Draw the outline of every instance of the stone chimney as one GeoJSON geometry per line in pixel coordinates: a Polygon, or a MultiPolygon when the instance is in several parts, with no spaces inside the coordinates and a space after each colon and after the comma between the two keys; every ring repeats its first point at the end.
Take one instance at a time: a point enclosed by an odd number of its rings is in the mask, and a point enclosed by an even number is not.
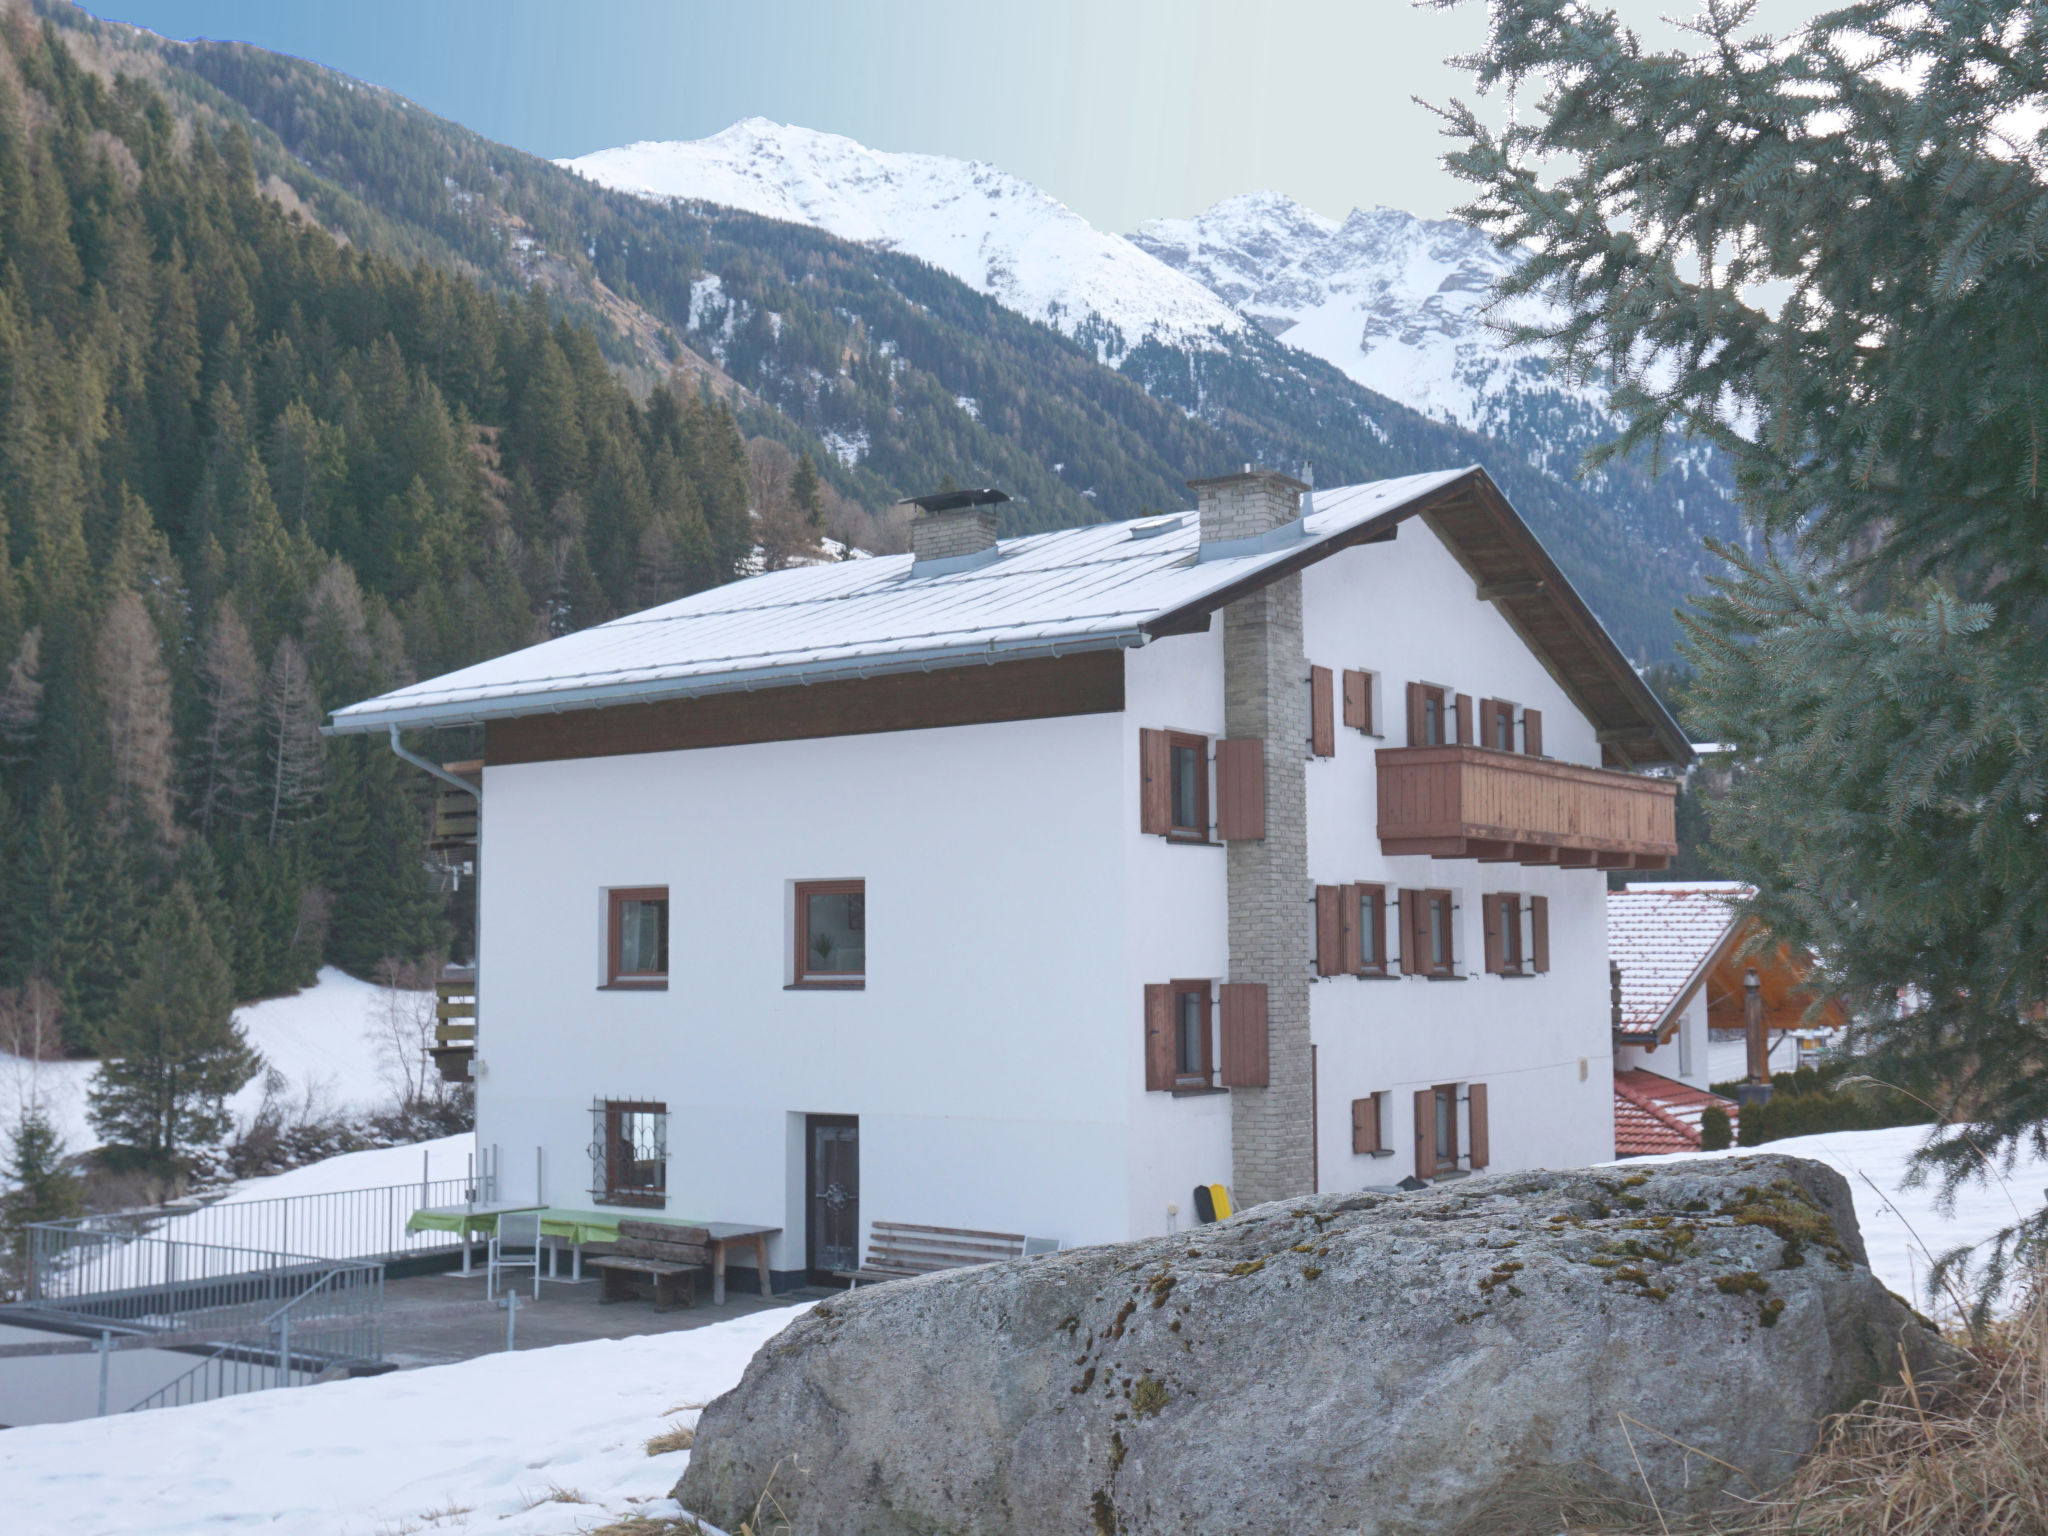
{"type": "Polygon", "coordinates": [[[940,492],[907,499],[898,503],[919,509],[911,527],[914,574],[943,574],[948,571],[969,569],[999,557],[995,505],[1010,500],[1006,493],[989,488],[940,492]]]}
{"type": "Polygon", "coordinates": [[[1300,497],[1310,489],[1304,482],[1275,471],[1247,466],[1243,472],[1188,481],[1198,500],[1200,558],[1256,553],[1263,547],[1296,535],[1303,510],[1300,497]]]}

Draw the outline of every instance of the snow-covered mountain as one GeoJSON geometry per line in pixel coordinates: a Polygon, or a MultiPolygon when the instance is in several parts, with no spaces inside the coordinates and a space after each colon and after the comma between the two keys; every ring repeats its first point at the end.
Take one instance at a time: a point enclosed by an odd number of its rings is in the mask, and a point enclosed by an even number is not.
{"type": "MultiPolygon", "coordinates": [[[[1375,207],[1336,221],[1272,191],[1231,198],[1192,218],[1152,222],[1131,236],[1101,231],[1040,189],[987,163],[873,150],[847,138],[752,117],[702,141],[633,144],[559,163],[598,184],[651,199],[742,210],[921,260],[1009,309],[1063,332],[1160,400],[1233,440],[1245,455],[1292,466],[1311,459],[1332,470],[1483,460],[1554,549],[1584,561],[1579,579],[1657,648],[1669,645],[1670,613],[1696,583],[1701,534],[1730,535],[1736,522],[1725,469],[1700,445],[1670,443],[1667,474],[1653,478],[1642,463],[1616,463],[1582,479],[1583,452],[1617,433],[1600,388],[1554,377],[1542,359],[1505,348],[1482,311],[1494,281],[1514,260],[1473,227],[1375,207]]],[[[687,324],[693,344],[728,363],[752,311],[709,272],[694,286],[687,324]]],[[[866,459],[868,425],[824,422],[825,439],[849,466],[866,459]]]]}
{"type": "Polygon", "coordinates": [[[1482,314],[1492,284],[1512,269],[1514,259],[1474,227],[1455,220],[1427,220],[1390,208],[1356,209],[1340,222],[1269,190],[1231,198],[1192,218],[1154,221],[1131,237],[1134,244],[1208,288],[1278,340],[1326,359],[1358,383],[1426,413],[1490,435],[1510,435],[1532,395],[1574,401],[1604,419],[1604,399],[1596,387],[1562,383],[1538,357],[1506,351],[1482,314]]]}
{"type": "Polygon", "coordinates": [[[1148,338],[1168,346],[1206,348],[1244,329],[1245,319],[1195,277],[1175,271],[1119,235],[1104,233],[1036,187],[989,164],[933,155],[876,151],[848,138],[754,117],[703,140],[637,143],[558,162],[602,185],[650,197],[714,203],[826,230],[839,237],[916,256],[1016,311],[1087,343],[1112,367],[1148,338]]]}

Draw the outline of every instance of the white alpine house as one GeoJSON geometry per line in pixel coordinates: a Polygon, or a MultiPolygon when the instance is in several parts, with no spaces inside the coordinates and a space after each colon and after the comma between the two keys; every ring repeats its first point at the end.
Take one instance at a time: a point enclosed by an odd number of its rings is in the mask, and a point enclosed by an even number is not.
{"type": "Polygon", "coordinates": [[[1237,1203],[1503,1169],[1593,1163],[1613,1152],[1605,868],[1661,869],[1673,852],[1672,781],[1627,770],[1688,760],[1687,742],[1481,469],[1317,491],[1251,468],[1195,483],[1196,511],[998,541],[991,491],[921,498],[912,554],[764,573],[337,711],[341,733],[481,724],[478,984],[473,1047],[444,1054],[476,1081],[479,1143],[498,1150],[499,1198],[636,1207],[646,1218],[772,1226],[775,1282],[855,1268],[878,1221],[1097,1243],[1194,1221],[1197,1186],[1228,1185],[1237,1203]]]}

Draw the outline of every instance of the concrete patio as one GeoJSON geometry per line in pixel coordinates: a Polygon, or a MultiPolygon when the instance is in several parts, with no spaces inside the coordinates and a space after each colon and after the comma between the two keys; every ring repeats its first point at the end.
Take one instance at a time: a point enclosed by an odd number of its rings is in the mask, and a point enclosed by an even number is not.
{"type": "MultiPolygon", "coordinates": [[[[579,1281],[541,1279],[539,1301],[533,1299],[531,1276],[523,1277],[516,1323],[516,1348],[522,1351],[552,1345],[697,1328],[746,1314],[824,1297],[828,1291],[807,1288],[765,1299],[753,1294],[729,1292],[723,1305],[710,1305],[708,1282],[701,1284],[695,1306],[657,1314],[648,1300],[599,1305],[597,1279],[594,1275],[579,1281]]],[[[502,1310],[447,1313],[449,1303],[483,1301],[486,1282],[480,1269],[468,1279],[454,1271],[386,1279],[383,1322],[385,1358],[402,1370],[444,1364],[504,1350],[506,1317],[502,1310]]]]}

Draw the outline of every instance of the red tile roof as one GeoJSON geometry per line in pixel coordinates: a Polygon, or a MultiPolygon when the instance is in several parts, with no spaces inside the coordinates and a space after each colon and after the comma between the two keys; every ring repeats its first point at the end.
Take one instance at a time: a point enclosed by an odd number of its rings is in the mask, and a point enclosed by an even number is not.
{"type": "Polygon", "coordinates": [[[1615,1154],[1617,1158],[1700,1149],[1699,1121],[1707,1106],[1718,1106],[1728,1114],[1732,1128],[1737,1120],[1737,1105],[1725,1098],[1645,1070],[1631,1069],[1614,1074],[1615,1154]]]}

